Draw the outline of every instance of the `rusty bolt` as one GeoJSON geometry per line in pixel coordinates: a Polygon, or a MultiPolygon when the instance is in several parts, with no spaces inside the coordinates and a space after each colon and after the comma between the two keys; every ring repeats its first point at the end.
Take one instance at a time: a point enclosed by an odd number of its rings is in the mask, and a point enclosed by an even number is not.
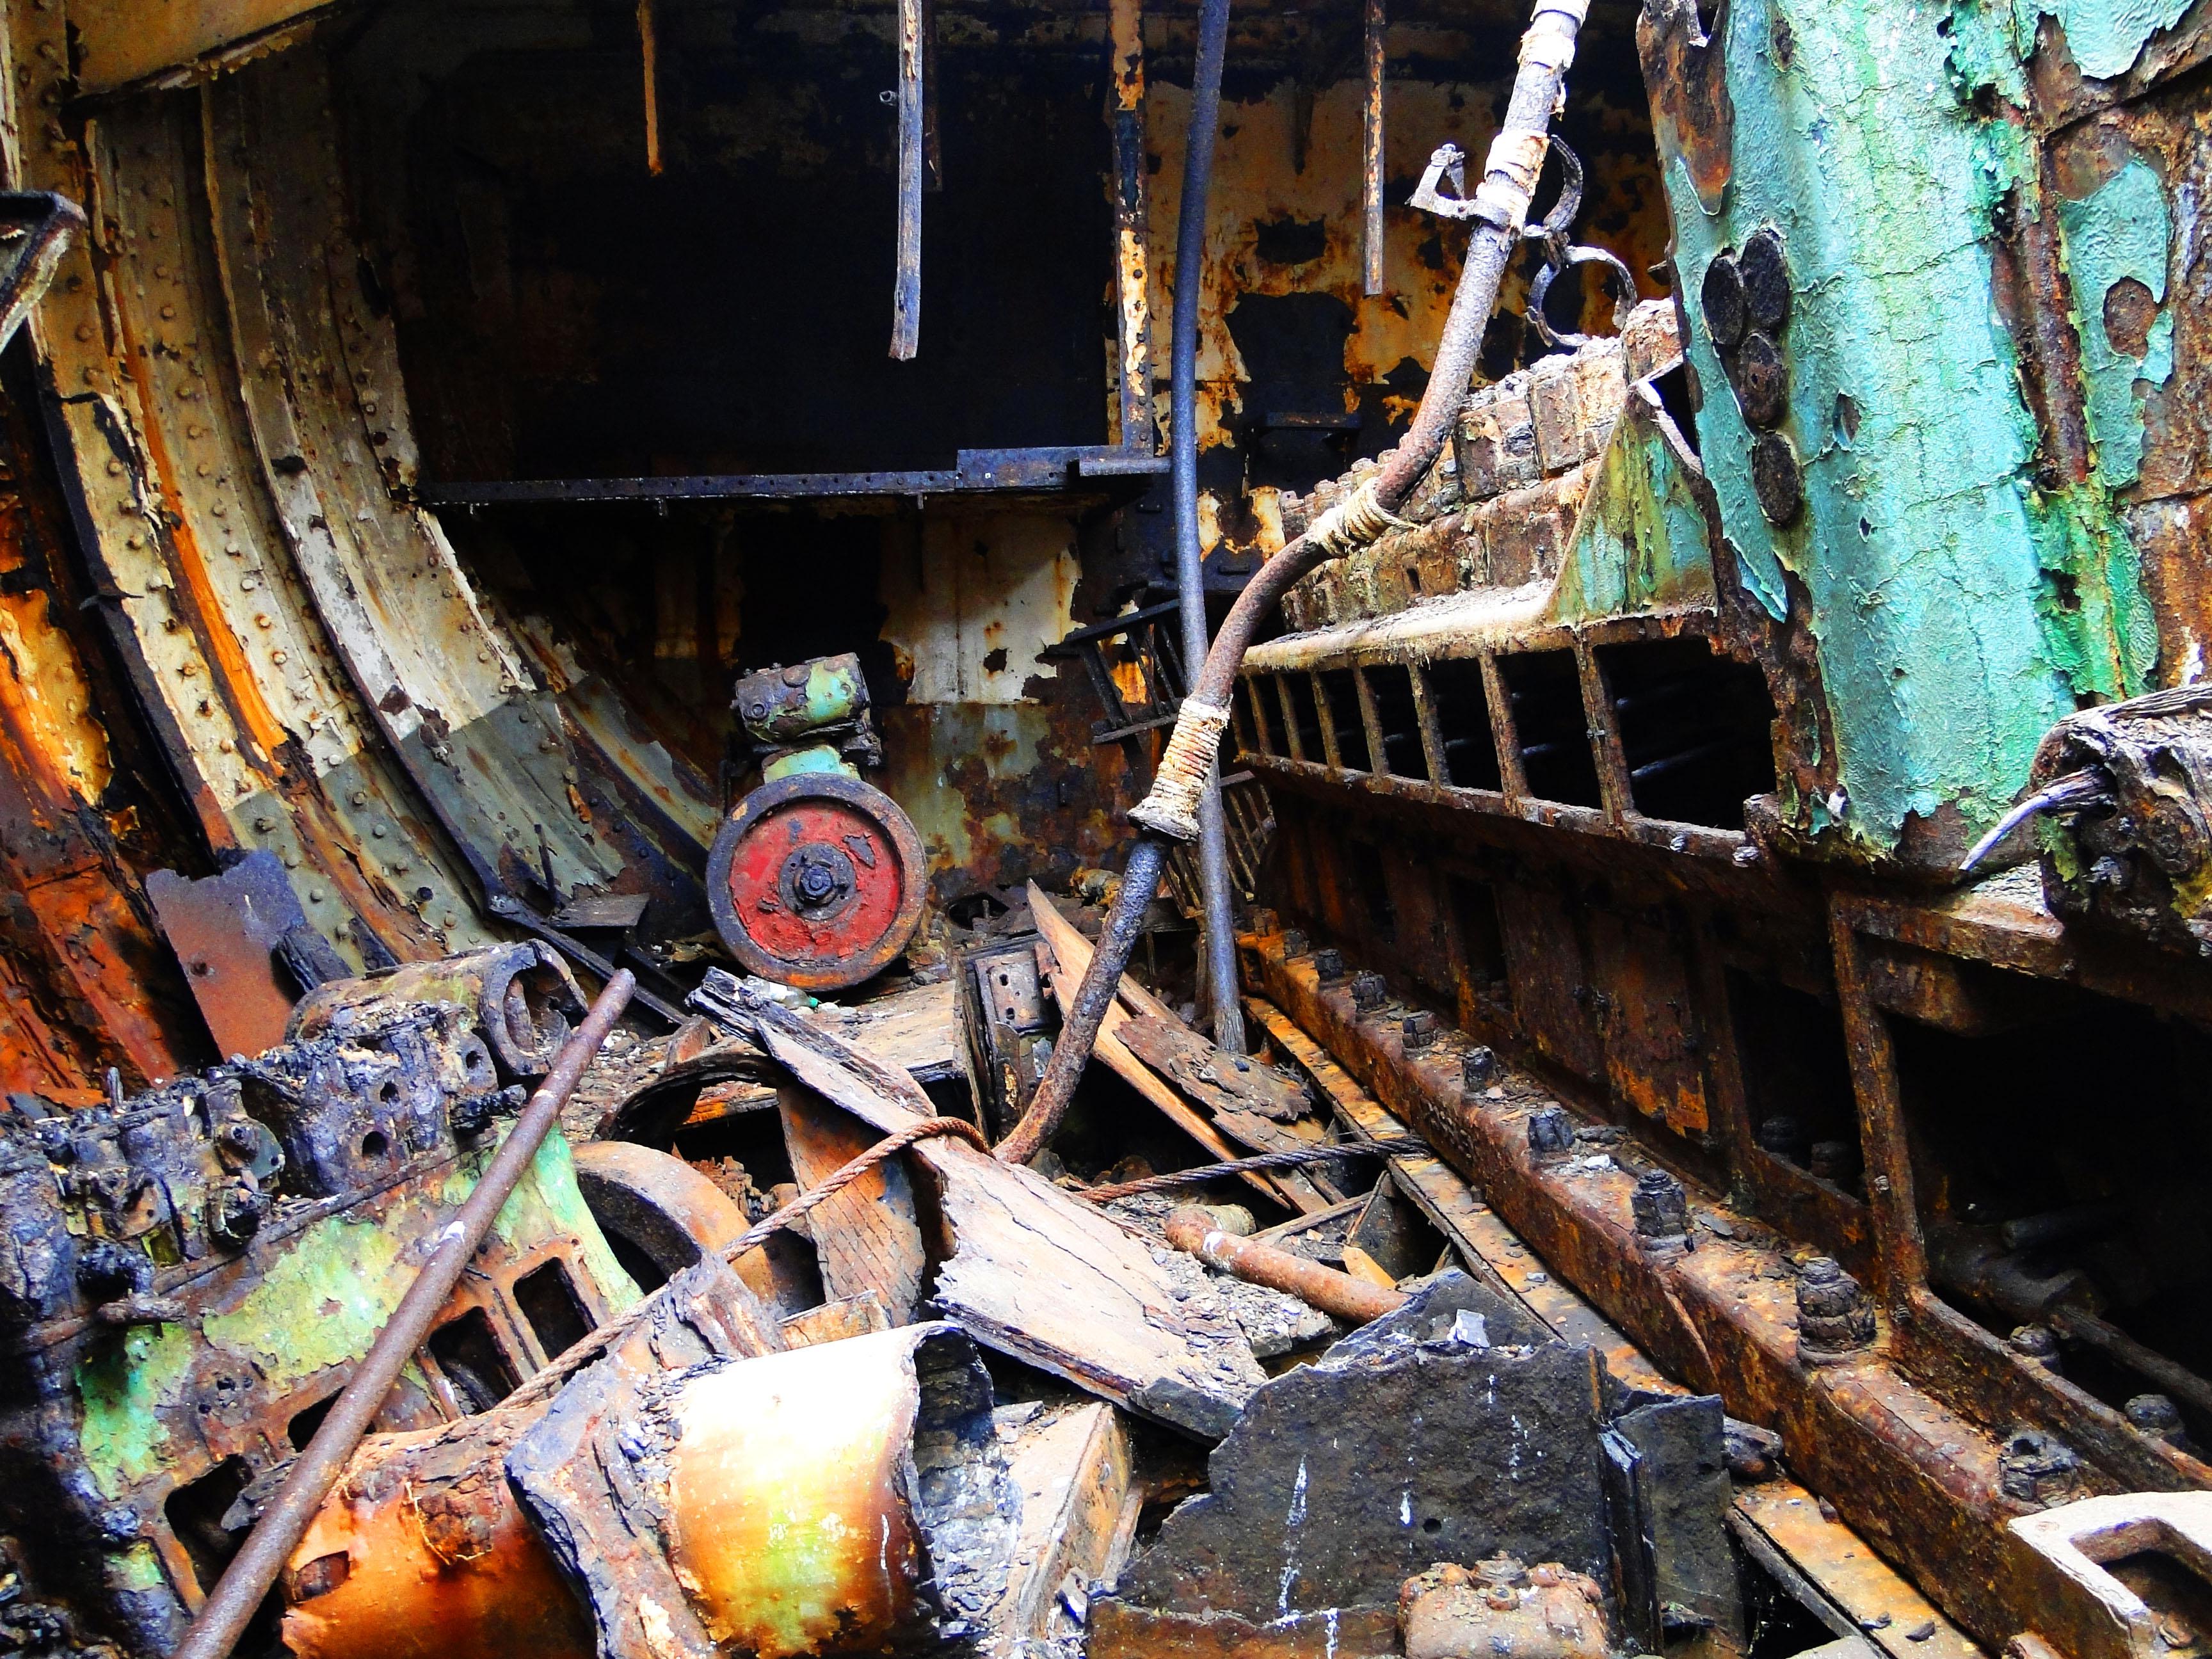
{"type": "Polygon", "coordinates": [[[1400,1033],[1403,1048],[1408,1052],[1428,1048],[1435,1044],[1441,1032],[1441,1024],[1435,1014],[1427,1011],[1416,1011],[1407,1015],[1401,1023],[1400,1033]]]}
{"type": "Polygon", "coordinates": [[[1354,1010],[1360,1012],[1371,1012],[1381,1007],[1388,998],[1388,983],[1381,975],[1370,971],[1364,971],[1353,976],[1350,988],[1354,1010]]]}
{"type": "Polygon", "coordinates": [[[1809,1157],[1808,1137],[1801,1121],[1793,1115],[1776,1113],[1759,1123],[1755,1137],[1758,1146],[1772,1156],[1790,1164],[1802,1166],[1809,1157]]]}
{"type": "Polygon", "coordinates": [[[2079,1471],[2079,1460],[2067,1445],[2043,1431],[2022,1427],[2008,1436],[1999,1455],[1999,1486],[2004,1495],[2017,1501],[2041,1505],[2057,1502],[2070,1495],[2079,1471]]]}
{"type": "Polygon", "coordinates": [[[1542,1108],[1532,1115],[1528,1121],[1528,1141],[1531,1152],[1540,1159],[1562,1156],[1571,1152],[1576,1139],[1576,1126],[1571,1116],[1562,1108],[1554,1105],[1542,1108]]]}
{"type": "Polygon", "coordinates": [[[1498,1082],[1503,1069],[1494,1050],[1486,1046],[1475,1046],[1467,1050],[1462,1056],[1462,1082],[1465,1088],[1471,1091],[1486,1089],[1498,1082]]]}
{"type": "Polygon", "coordinates": [[[1688,1231],[1687,1196],[1680,1182],[1665,1170],[1651,1170],[1642,1173],[1632,1198],[1632,1209],[1637,1233],[1649,1249],[1684,1246],[1688,1231]]]}
{"type": "Polygon", "coordinates": [[[1297,957],[1307,954],[1310,947],[1310,942],[1305,933],[1297,929],[1286,929],[1283,934],[1283,948],[1286,957],[1297,957]]]}
{"type": "Polygon", "coordinates": [[[1859,1160],[1856,1146],[1849,1140],[1822,1140],[1811,1143],[1808,1166],[1814,1176],[1840,1185],[1849,1182],[1857,1173],[1859,1160]]]}
{"type": "Polygon", "coordinates": [[[2063,1360],[2057,1340],[2051,1330],[2041,1325],[2029,1324],[2017,1328],[2010,1334],[2008,1344],[2011,1350],[2038,1366],[2055,1375],[2063,1374],[2063,1360]]]}
{"type": "Polygon", "coordinates": [[[1815,1257],[1803,1263],[1796,1287],[1798,1318],[1798,1357],[1803,1364],[1818,1364],[1839,1359],[1871,1347],[1877,1332],[1873,1306],[1859,1283],[1831,1258],[1815,1257]]]}
{"type": "Polygon", "coordinates": [[[2175,1402],[2165,1394],[2151,1393],[2131,1397],[2124,1406],[2124,1415],[2130,1425],[2142,1433],[2162,1441],[2190,1455],[2197,1455],[2186,1431],[2185,1421],[2175,1402]]]}
{"type": "Polygon", "coordinates": [[[1341,952],[1332,947],[1325,947],[1314,952],[1314,963],[1319,981],[1324,985],[1340,981],[1346,977],[1348,970],[1341,952]]]}

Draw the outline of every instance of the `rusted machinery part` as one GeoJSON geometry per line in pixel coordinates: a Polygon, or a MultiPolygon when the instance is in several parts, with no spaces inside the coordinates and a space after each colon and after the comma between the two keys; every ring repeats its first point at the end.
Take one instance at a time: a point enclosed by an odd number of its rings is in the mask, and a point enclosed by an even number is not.
{"type": "Polygon", "coordinates": [[[331,981],[310,992],[295,1007],[286,1033],[289,1040],[314,1037],[404,1004],[446,1001],[475,1012],[501,1067],[509,1077],[541,1078],[552,1066],[586,1004],[580,988],[559,954],[541,942],[526,940],[435,961],[409,963],[378,977],[331,981]]]}
{"type": "MultiPolygon", "coordinates": [[[[989,1425],[990,1389],[968,1338],[951,1324],[931,1323],[805,1348],[697,1374],[668,1412],[667,1534],[671,1560],[707,1631],[724,1652],[887,1651],[939,1632],[927,1580],[943,1591],[959,1533],[979,1529],[963,1516],[939,1527],[926,1495],[939,1476],[921,1472],[923,1437],[950,1448],[980,1416],[982,1443],[961,1449],[975,1462],[1000,1457],[989,1425]],[[821,1540],[806,1595],[793,1597],[781,1571],[790,1535],[821,1540]],[[939,1361],[926,1389],[920,1376],[926,1358],[939,1361]],[[963,1376],[967,1389],[945,1387],[947,1371],[963,1376]],[[965,1368],[943,1364],[964,1355],[965,1368]]],[[[1010,1571],[1013,1528],[1005,1536],[1010,1571]]]]}
{"type": "Polygon", "coordinates": [[[708,892],[715,926],[725,945],[748,972],[808,991],[835,990],[859,983],[883,969],[904,949],[921,921],[927,862],[917,832],[907,815],[888,795],[854,777],[810,772],[780,779],[749,793],[718,834],[708,863],[708,892]]]}
{"type": "Polygon", "coordinates": [[[610,981],[526,1107],[399,1304],[196,1615],[173,1659],[226,1659],[350,1457],[402,1370],[421,1346],[495,1218],[532,1159],[585,1067],[603,1043],[635,988],[632,975],[623,969],[610,981]]]}
{"type": "Polygon", "coordinates": [[[1337,1318],[1361,1325],[1395,1311],[1409,1299],[1404,1292],[1368,1282],[1275,1248],[1229,1234],[1217,1228],[1212,1218],[1191,1206],[1172,1211],[1164,1226],[1167,1242],[1204,1262],[1242,1279],[1288,1293],[1337,1318]]]}
{"type": "Polygon", "coordinates": [[[601,1140],[574,1147],[572,1156],[578,1187],[594,1219],[611,1239],[629,1247],[651,1263],[664,1279],[697,1262],[705,1254],[723,1251],[747,1231],[749,1219],[741,1207],[702,1173],[680,1158],[635,1143],[601,1140]]]}
{"type": "Polygon", "coordinates": [[[449,1429],[372,1437],[347,1464],[343,1482],[319,1510],[284,1571],[284,1646],[299,1659],[442,1659],[464,1653],[472,1659],[590,1659],[596,1649],[590,1619],[513,1496],[500,1466],[532,1418],[496,1409],[449,1429]]]}
{"type": "MultiPolygon", "coordinates": [[[[1424,394],[1406,436],[1382,460],[1362,491],[1382,514],[1394,513],[1437,458],[1471,387],[1484,332],[1507,264],[1519,240],[1526,198],[1510,225],[1477,219],[1424,394]]],[[[1163,871],[1170,838],[1146,828],[1131,847],[1115,903],[1030,1107],[998,1150],[1006,1162],[1025,1163],[1042,1149],[1063,1121],[1163,871]]],[[[1233,604],[1178,716],[1176,737],[1212,730],[1212,738],[1183,744],[1182,770],[1209,768],[1239,666],[1261,625],[1290,587],[1319,565],[1346,550],[1336,535],[1315,533],[1318,526],[1262,564],[1233,604]]],[[[1574,0],[1537,0],[1505,117],[1491,150],[1490,176],[1497,175],[1501,156],[1540,159],[1553,112],[1559,105],[1583,13],[1574,0]],[[1547,49],[1529,51],[1541,32],[1547,49]]],[[[1178,783],[1170,774],[1179,745],[1171,738],[1152,790],[1178,783]]]]}
{"type": "MultiPolygon", "coordinates": [[[[967,1139],[981,1152],[991,1150],[974,1124],[959,1118],[933,1117],[920,1120],[879,1140],[827,1176],[822,1182],[757,1224],[720,1250],[724,1260],[734,1261],[835,1195],[876,1164],[922,1139],[949,1134],[967,1139]]],[[[548,1399],[568,1376],[573,1376],[652,1313],[666,1290],[665,1286],[570,1346],[509,1397],[508,1404],[520,1406],[548,1399]]]]}

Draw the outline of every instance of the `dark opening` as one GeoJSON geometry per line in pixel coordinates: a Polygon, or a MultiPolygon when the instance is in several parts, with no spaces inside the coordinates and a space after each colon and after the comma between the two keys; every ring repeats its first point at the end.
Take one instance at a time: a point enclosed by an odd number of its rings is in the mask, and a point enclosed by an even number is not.
{"type": "Polygon", "coordinates": [[[1383,752],[1382,757],[1384,769],[1393,775],[1425,780],[1429,775],[1420,737],[1418,710],[1409,669],[1401,665],[1381,665],[1364,670],[1375,702],[1383,752]]]}
{"type": "Polygon", "coordinates": [[[1432,1273],[1449,1243],[1418,1208],[1400,1193],[1388,1177],[1377,1182],[1346,1242],[1362,1249],[1395,1279],[1432,1273]]]}
{"type": "Polygon", "coordinates": [[[2103,1564],[2105,1570],[2137,1595],[2156,1616],[2164,1645],[2179,1659],[2203,1655],[2212,1644],[2212,1583],[2191,1563],[2163,1550],[2145,1549],[2103,1564]]]}
{"type": "Polygon", "coordinates": [[[1731,830],[1742,829],[1744,800],[1775,788],[1771,727],[1776,716],[1762,671],[1720,655],[1703,639],[1684,638],[1600,647],[1597,654],[1612,692],[1636,811],[1650,817],[1731,830]]]}
{"type": "Polygon", "coordinates": [[[364,1135],[360,1143],[360,1154],[364,1158],[379,1158],[386,1155],[389,1150],[389,1139],[382,1131],[372,1130],[364,1135]]]}
{"type": "Polygon", "coordinates": [[[222,1520],[251,1479],[251,1468],[242,1458],[232,1455],[192,1481],[173,1489],[164,1501],[164,1513],[171,1530],[186,1554],[202,1590],[211,1590],[240,1546],[241,1538],[223,1528],[222,1520]]]}
{"type": "Polygon", "coordinates": [[[1476,994],[1501,1006],[1510,1006],[1510,983],[1503,927],[1500,921],[1495,890],[1489,884],[1456,876],[1447,876],[1447,887],[1467,978],[1476,994]]]}
{"type": "Polygon", "coordinates": [[[1859,1194],[1863,1158],[1847,1049],[1838,1010],[1819,998],[1731,968],[1725,972],[1729,1001],[1747,1108],[1755,1139],[1770,1155],[1809,1171],[1856,1197],[1859,1194]]]}
{"type": "Polygon", "coordinates": [[[1528,794],[1534,798],[1595,809],[1603,803],[1573,652],[1556,650],[1500,656],[1497,661],[1506,690],[1528,794]]]}
{"type": "Polygon", "coordinates": [[[1349,669],[1337,669],[1322,672],[1322,684],[1342,766],[1349,770],[1369,771],[1372,765],[1365,726],[1358,697],[1354,672],[1349,669]]]}
{"type": "MultiPolygon", "coordinates": [[[[2212,1372],[2212,1041],[2196,1025],[2098,996],[1970,966],[1961,969],[1972,1006],[1989,1011],[1972,1036],[1893,1018],[1899,1091],[1915,1164],[1916,1203],[1929,1245],[1930,1276],[1948,1298],[2003,1334],[2057,1297],[2098,1306],[2100,1319],[2201,1377],[2212,1372]]],[[[2172,1391],[2130,1368],[2125,1352],[2060,1332],[2066,1376],[2116,1407],[2140,1394],[2172,1391]]],[[[2191,1439],[2212,1445],[2212,1415],[2177,1399],[2191,1439]]]]}
{"type": "Polygon", "coordinates": [[[1431,700],[1437,718],[1449,784],[1455,787],[1496,791],[1503,786],[1481,665],[1478,659],[1453,659],[1431,663],[1427,669],[1431,700]]]}
{"type": "Polygon", "coordinates": [[[1283,734],[1283,724],[1273,677],[1247,678],[1242,682],[1255,720],[1255,733],[1261,750],[1273,756],[1285,757],[1290,753],[1283,734]]]}
{"type": "Polygon", "coordinates": [[[460,1403],[471,1412],[485,1411],[499,1403],[518,1387],[518,1377],[498,1342],[484,1310],[475,1308],[433,1333],[425,1346],[451,1382],[460,1403]]]}
{"type": "Polygon", "coordinates": [[[291,1417],[287,1425],[287,1438],[295,1450],[305,1450],[339,1396],[334,1392],[325,1398],[301,1410],[291,1417]]]}
{"type": "Polygon", "coordinates": [[[1294,737],[1301,758],[1314,764],[1325,763],[1326,755],[1322,738],[1321,718],[1311,674],[1304,671],[1293,671],[1281,677],[1288,692],[1293,720],[1294,737]]]}
{"type": "Polygon", "coordinates": [[[556,1358],[589,1334],[592,1326],[562,1262],[556,1259],[548,1262],[517,1280],[513,1290],[515,1300],[547,1358],[556,1358]]]}
{"type": "Polygon", "coordinates": [[[1397,932],[1396,914],[1379,850],[1372,844],[1356,842],[1347,843],[1345,849],[1364,909],[1374,938],[1380,942],[1395,942],[1397,932]]]}

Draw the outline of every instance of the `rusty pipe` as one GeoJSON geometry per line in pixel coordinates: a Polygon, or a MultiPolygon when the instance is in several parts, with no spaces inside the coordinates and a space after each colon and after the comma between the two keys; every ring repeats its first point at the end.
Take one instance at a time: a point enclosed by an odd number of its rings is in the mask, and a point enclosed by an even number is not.
{"type": "Polygon", "coordinates": [[[1404,1292],[1376,1285],[1273,1247],[1227,1233],[1214,1224],[1213,1218],[1194,1206],[1178,1206],[1168,1218],[1164,1231],[1170,1244],[1236,1278],[1291,1294],[1331,1316],[1362,1325],[1394,1311],[1410,1299],[1404,1292]]]}
{"type": "Polygon", "coordinates": [[[173,1659],[226,1659],[363,1437],[398,1376],[424,1340],[499,1212],[527,1168],[590,1060],[595,1055],[635,988],[633,975],[622,969],[610,980],[452,1221],[436,1237],[436,1247],[263,1514],[198,1613],[173,1659]]]}
{"type": "MultiPolygon", "coordinates": [[[[1065,1010],[1062,1030],[1031,1103],[998,1152],[1009,1162],[1025,1162],[1044,1146],[1063,1121],[1135,941],[1139,921],[1155,894],[1170,842],[1191,838],[1171,798],[1204,774],[1226,720],[1238,666],[1267,616],[1295,582],[1346,550],[1347,520],[1339,520],[1326,534],[1318,524],[1263,564],[1234,602],[1182,708],[1151,794],[1131,814],[1143,827],[1125,865],[1120,896],[1073,1004],[1065,1010]]],[[[1427,385],[1410,428],[1361,491],[1382,514],[1395,513],[1438,455],[1469,392],[1485,331],[1510,257],[1517,244],[1588,0],[1537,0],[1504,120],[1492,143],[1477,201],[1482,203],[1427,385]]]]}
{"type": "MultiPolygon", "coordinates": [[[[1220,90],[1230,8],[1228,0],[1205,0],[1200,12],[1191,117],[1179,210],[1172,328],[1170,441],[1182,659],[1186,665],[1206,661],[1208,641],[1198,505],[1196,363],[1206,235],[1212,166],[1218,139],[1220,90]]],[[[1217,764],[1204,786],[1198,808],[1200,881],[1207,1001],[1214,1042],[1225,1053],[1243,1053],[1245,1046],[1232,911],[1227,838],[1217,764]]]]}

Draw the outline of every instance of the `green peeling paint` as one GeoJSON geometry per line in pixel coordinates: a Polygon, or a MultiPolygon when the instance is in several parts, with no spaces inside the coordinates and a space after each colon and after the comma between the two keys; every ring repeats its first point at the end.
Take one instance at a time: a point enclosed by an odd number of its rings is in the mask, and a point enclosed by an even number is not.
{"type": "Polygon", "coordinates": [[[857,769],[842,757],[836,746],[817,744],[781,754],[766,763],[762,769],[763,782],[773,782],[791,775],[832,774],[856,779],[859,775],[857,769]]]}
{"type": "Polygon", "coordinates": [[[2141,160],[2132,158],[2085,200],[2058,202],[2057,217],[2074,289],[2088,428],[2096,449],[2098,477],[2114,489],[2132,483],[2138,475],[2144,437],[2139,384],[2163,384],[2173,371],[2173,319],[2164,307],[2171,223],[2165,192],[2157,174],[2141,160]],[[2111,289],[2129,278],[2142,283],[2161,308],[2148,331],[2142,354],[2131,356],[2116,347],[2106,331],[2105,304],[2111,289]]]}
{"type": "Polygon", "coordinates": [[[2075,62],[2085,76],[2109,80],[2130,70],[2154,34],[2174,26],[2188,9],[2189,0],[2018,0],[2021,33],[2032,43],[2038,14],[2049,14],[2059,22],[2075,62]]]}
{"type": "Polygon", "coordinates": [[[1746,588],[1777,619],[1797,592],[1819,644],[1845,797],[1840,829],[1870,854],[1893,851],[1909,822],[1954,805],[1971,828],[1994,823],[2024,781],[2039,738],[2085,693],[2133,685],[2147,672],[2148,617],[2133,553],[2106,492],[2058,501],[2041,496],[2032,479],[2036,428],[2022,394],[2012,341],[1997,313],[1989,241],[1996,204],[2033,186],[2033,158],[2010,124],[1971,107],[1966,83],[2019,82],[2017,52],[2000,16],[1905,0],[1838,6],[1806,0],[1746,0],[1726,9],[1726,74],[1734,110],[1733,175],[1716,212],[1701,204],[1679,156],[1665,170],[1683,290],[1693,301],[1712,258],[1770,223],[1784,235],[1794,295],[1782,343],[1792,375],[1784,430],[1804,466],[1805,506],[1793,524],[1777,530],[1762,515],[1751,486],[1749,430],[1700,324],[1687,347],[1703,388],[1699,447],[1746,588]],[[1792,46],[1784,68],[1772,46],[1784,21],[1792,46]]]}
{"type": "Polygon", "coordinates": [[[1712,602],[1712,558],[1704,517],[1687,473],[1661,430],[1633,402],[1614,429],[1577,523],[1572,547],[1562,569],[1553,613],[1563,622],[1663,607],[1712,602]]]}
{"type": "MultiPolygon", "coordinates": [[[[440,1182],[433,1204],[400,1214],[325,1217],[292,1238],[234,1308],[203,1319],[198,1340],[183,1325],[134,1326],[80,1366],[76,1381],[83,1410],[82,1443],[86,1469],[105,1494],[117,1498],[162,1468],[170,1452],[159,1414],[179,1404],[203,1348],[251,1366],[269,1394],[278,1396],[365,1352],[402,1298],[424,1257],[405,1245],[426,1236],[464,1200],[491,1154],[488,1147],[468,1155],[440,1182]]],[[[580,1239],[582,1264],[611,1315],[634,1304],[641,1294],[613,1255],[581,1199],[566,1140],[550,1135],[494,1222],[493,1235],[518,1254],[553,1239],[580,1239]]]]}

